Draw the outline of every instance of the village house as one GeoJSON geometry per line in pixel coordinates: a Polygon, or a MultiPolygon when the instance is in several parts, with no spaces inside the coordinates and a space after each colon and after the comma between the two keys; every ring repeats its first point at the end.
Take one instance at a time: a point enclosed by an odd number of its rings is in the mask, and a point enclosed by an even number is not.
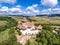
{"type": "Polygon", "coordinates": [[[16,28],[16,29],[21,31],[23,35],[28,34],[36,34],[40,32],[41,32],[42,28],[42,26],[40,25],[36,27],[33,21],[31,22],[29,21],[25,18],[24,17],[22,21],[18,20],[18,24],[16,28]]]}
{"type": "Polygon", "coordinates": [[[42,26],[40,24],[37,28],[36,26],[36,29],[41,30],[42,30],[42,26]]]}
{"type": "MultiPolygon", "coordinates": [[[[35,26],[35,24],[32,20],[32,22],[29,21],[25,18],[21,19],[23,20],[18,20],[17,23],[18,23],[16,29],[21,31],[22,33],[22,35],[30,35],[35,34],[33,35],[37,34],[42,31],[43,28],[42,25],[35,26]]],[[[25,39],[26,38],[21,37],[23,36],[16,35],[17,39],[17,42],[20,42],[22,45],[23,43],[25,39]]],[[[59,28],[54,28],[53,33],[57,33],[56,34],[59,32],[59,28]]],[[[26,39],[28,39],[27,36],[26,39]]]]}
{"type": "Polygon", "coordinates": [[[59,28],[54,28],[53,32],[57,34],[59,32],[59,28]]]}

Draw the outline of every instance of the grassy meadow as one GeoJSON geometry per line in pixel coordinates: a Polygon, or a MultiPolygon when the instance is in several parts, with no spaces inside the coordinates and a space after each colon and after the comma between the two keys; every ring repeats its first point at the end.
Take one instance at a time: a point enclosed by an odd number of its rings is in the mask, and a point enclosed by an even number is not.
{"type": "MultiPolygon", "coordinates": [[[[48,16],[42,17],[37,17],[33,16],[31,17],[27,17],[27,20],[32,21],[34,21],[36,25],[37,24],[42,24],[51,25],[52,27],[56,27],[60,28],[60,17],[46,17],[48,16]]],[[[25,17],[19,16],[7,16],[10,17],[16,21],[17,22],[19,20],[21,20],[25,17]]],[[[6,25],[8,22],[5,20],[1,21],[3,20],[0,20],[0,27],[2,25],[6,25]]]]}

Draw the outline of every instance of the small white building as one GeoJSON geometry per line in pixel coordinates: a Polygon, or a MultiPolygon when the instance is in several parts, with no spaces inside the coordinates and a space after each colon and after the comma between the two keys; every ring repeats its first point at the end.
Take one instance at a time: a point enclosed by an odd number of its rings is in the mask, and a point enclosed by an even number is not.
{"type": "Polygon", "coordinates": [[[57,34],[59,32],[59,28],[54,28],[53,32],[57,34]]]}
{"type": "Polygon", "coordinates": [[[21,31],[23,35],[30,34],[28,35],[37,34],[42,31],[38,30],[35,30],[27,29],[25,30],[19,30],[21,31]]]}

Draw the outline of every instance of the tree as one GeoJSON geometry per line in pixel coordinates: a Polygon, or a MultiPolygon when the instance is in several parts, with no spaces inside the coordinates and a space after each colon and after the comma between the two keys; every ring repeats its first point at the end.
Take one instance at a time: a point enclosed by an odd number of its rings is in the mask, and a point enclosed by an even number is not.
{"type": "Polygon", "coordinates": [[[52,32],[52,27],[49,25],[43,25],[43,29],[48,30],[52,32]]]}
{"type": "Polygon", "coordinates": [[[19,30],[17,30],[18,34],[21,35],[23,33],[19,30]]]}
{"type": "MultiPolygon", "coordinates": [[[[48,30],[43,30],[42,32],[36,35],[36,41],[40,43],[42,43],[42,45],[59,45],[59,38],[54,34],[50,31],[48,30]]],[[[39,44],[38,43],[38,45],[39,45],[39,44]]]]}

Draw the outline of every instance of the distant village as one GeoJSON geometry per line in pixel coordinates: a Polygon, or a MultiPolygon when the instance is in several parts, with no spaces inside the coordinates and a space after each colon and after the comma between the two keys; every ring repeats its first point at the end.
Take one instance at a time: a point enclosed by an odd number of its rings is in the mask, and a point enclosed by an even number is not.
{"type": "Polygon", "coordinates": [[[16,29],[21,31],[23,35],[28,34],[37,34],[39,31],[40,33],[43,27],[41,25],[37,26],[34,25],[36,24],[32,21],[33,22],[28,21],[25,17],[22,21],[18,20],[18,24],[16,28],[16,29]]]}
{"type": "MultiPolygon", "coordinates": [[[[25,18],[21,19],[23,20],[18,20],[17,23],[18,23],[16,29],[21,31],[22,33],[22,35],[35,35],[42,31],[43,27],[42,25],[36,26],[35,27],[35,23],[33,21],[31,22],[25,18]]],[[[24,39],[20,36],[17,35],[17,38],[18,42],[23,43],[23,41],[24,39]]],[[[53,32],[57,34],[57,33],[59,30],[59,28],[54,28],[53,32]]]]}

